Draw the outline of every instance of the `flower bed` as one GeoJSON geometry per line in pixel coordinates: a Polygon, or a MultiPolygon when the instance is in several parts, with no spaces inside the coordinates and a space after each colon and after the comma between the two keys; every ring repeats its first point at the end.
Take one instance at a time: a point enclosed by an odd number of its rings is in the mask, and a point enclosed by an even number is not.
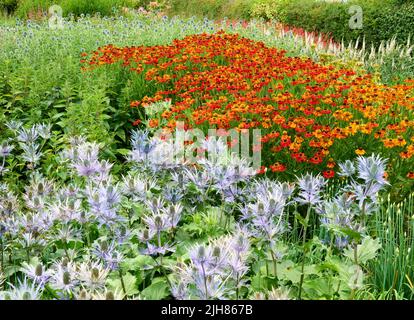
{"type": "Polygon", "coordinates": [[[171,45],[147,47],[118,47],[111,45],[100,48],[84,60],[85,69],[121,62],[123,66],[143,75],[155,94],[130,103],[134,107],[145,108],[160,101],[171,100],[171,107],[147,118],[149,127],[174,129],[178,121],[184,121],[186,128],[256,129],[262,129],[262,153],[266,167],[273,171],[288,171],[292,174],[301,170],[312,170],[323,171],[326,178],[333,177],[337,162],[358,155],[379,152],[391,160],[390,172],[395,176],[411,177],[414,150],[413,121],[412,112],[414,105],[413,91],[414,82],[408,80],[402,85],[388,86],[378,83],[368,74],[358,74],[354,71],[316,63],[307,58],[288,57],[285,51],[267,47],[262,43],[222,32],[209,35],[205,34],[189,36],[181,40],[175,40],[171,45]]]}

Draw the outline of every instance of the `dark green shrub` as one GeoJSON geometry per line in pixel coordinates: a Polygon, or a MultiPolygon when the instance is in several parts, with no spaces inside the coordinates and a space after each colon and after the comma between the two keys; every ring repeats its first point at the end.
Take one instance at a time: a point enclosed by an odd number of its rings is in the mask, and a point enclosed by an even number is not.
{"type": "Polygon", "coordinates": [[[343,40],[346,42],[355,41],[359,38],[365,38],[367,44],[373,44],[378,45],[381,41],[391,39],[394,35],[401,42],[406,42],[408,37],[414,33],[414,1],[407,1],[400,5],[394,0],[351,0],[346,3],[317,1],[311,0],[262,0],[253,6],[251,11],[253,16],[260,17],[267,19],[272,18],[290,26],[300,27],[308,31],[314,31],[329,34],[338,42],[343,40]],[[362,7],[363,29],[351,29],[348,24],[354,14],[347,11],[354,5],[362,7]]]}
{"type": "Polygon", "coordinates": [[[82,0],[67,0],[65,1],[61,1],[60,6],[61,4],[64,14],[66,15],[70,13],[74,14],[75,16],[79,16],[82,14],[94,14],[98,12],[104,16],[108,16],[114,13],[113,9],[118,9],[124,5],[125,1],[121,0],[86,0],[88,1],[82,0]]]}
{"type": "Polygon", "coordinates": [[[0,10],[5,12],[6,14],[10,14],[14,12],[16,9],[18,4],[18,0],[0,0],[0,10]]]}
{"type": "Polygon", "coordinates": [[[171,0],[171,4],[170,15],[179,15],[188,17],[191,16],[200,16],[207,17],[211,19],[229,17],[227,18],[242,19],[250,19],[250,11],[253,1],[247,0],[235,0],[231,1],[225,0],[171,0]]]}
{"type": "Polygon", "coordinates": [[[118,9],[124,6],[134,6],[141,1],[135,0],[20,0],[16,13],[20,18],[26,18],[30,13],[39,11],[46,12],[50,6],[56,4],[62,7],[64,17],[71,13],[77,16],[84,14],[94,14],[99,12],[103,16],[108,16],[114,14],[114,9],[118,9]]]}

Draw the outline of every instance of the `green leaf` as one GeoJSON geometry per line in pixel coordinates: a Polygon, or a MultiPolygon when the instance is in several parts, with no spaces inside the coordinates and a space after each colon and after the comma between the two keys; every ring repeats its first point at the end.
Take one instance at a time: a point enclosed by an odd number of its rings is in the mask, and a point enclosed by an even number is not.
{"type": "Polygon", "coordinates": [[[134,258],[127,258],[122,262],[121,267],[123,270],[130,271],[136,271],[141,270],[148,269],[148,266],[153,266],[154,262],[152,258],[148,256],[143,255],[139,255],[134,258]]]}
{"type": "MultiPolygon", "coordinates": [[[[123,274],[123,279],[125,286],[126,295],[129,296],[139,293],[139,291],[136,285],[136,280],[137,280],[135,276],[128,272],[124,275],[123,274]]],[[[113,290],[117,290],[123,293],[123,289],[121,279],[118,277],[114,279],[108,279],[107,282],[108,286],[113,290]]]]}
{"type": "Polygon", "coordinates": [[[299,270],[291,260],[280,262],[277,267],[278,268],[277,273],[278,271],[278,278],[285,280],[290,281],[293,283],[299,283],[300,279],[301,273],[299,270]]]}
{"type": "Polygon", "coordinates": [[[117,153],[118,153],[125,156],[129,154],[130,152],[130,150],[128,149],[124,149],[120,148],[122,149],[117,149],[117,153]]]}
{"type": "MultiPolygon", "coordinates": [[[[322,298],[320,297],[330,298],[335,291],[334,282],[329,279],[323,277],[319,277],[315,279],[306,280],[303,285],[304,290],[310,298],[322,298]]],[[[337,285],[337,281],[335,284],[337,285]]]]}
{"type": "Polygon", "coordinates": [[[294,212],[296,213],[294,214],[295,218],[299,221],[301,225],[306,226],[307,223],[306,222],[305,218],[303,218],[298,212],[294,212]]]}
{"type": "Polygon", "coordinates": [[[170,294],[169,290],[169,286],[165,279],[163,278],[154,278],[151,284],[151,285],[144,289],[141,293],[141,297],[150,300],[160,300],[165,298],[169,296],[170,294]]]}
{"type": "MultiPolygon", "coordinates": [[[[362,240],[362,244],[357,245],[357,255],[358,263],[363,264],[364,264],[368,261],[376,257],[377,253],[377,252],[381,247],[381,245],[379,239],[373,239],[370,237],[366,237],[362,240]]],[[[344,255],[350,259],[350,260],[354,261],[354,250],[353,248],[349,248],[344,251],[344,255]]]]}
{"type": "Polygon", "coordinates": [[[340,232],[341,232],[348,236],[352,239],[357,240],[355,241],[360,241],[362,236],[361,235],[360,233],[353,230],[349,228],[338,228],[340,232]]]}

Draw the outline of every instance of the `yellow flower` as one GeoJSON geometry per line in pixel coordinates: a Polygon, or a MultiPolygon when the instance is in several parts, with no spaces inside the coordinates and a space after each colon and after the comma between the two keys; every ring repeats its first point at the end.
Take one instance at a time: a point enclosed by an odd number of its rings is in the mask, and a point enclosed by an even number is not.
{"type": "Polygon", "coordinates": [[[360,148],[356,149],[355,152],[356,154],[361,156],[365,154],[366,152],[364,149],[360,148]]]}

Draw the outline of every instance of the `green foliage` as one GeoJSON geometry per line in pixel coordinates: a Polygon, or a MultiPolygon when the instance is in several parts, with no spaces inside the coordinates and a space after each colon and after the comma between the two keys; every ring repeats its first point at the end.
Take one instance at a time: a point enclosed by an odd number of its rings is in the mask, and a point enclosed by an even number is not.
{"type": "Polygon", "coordinates": [[[48,8],[54,4],[56,4],[57,3],[51,0],[21,0],[18,5],[16,9],[15,13],[18,17],[25,18],[29,17],[29,15],[35,14],[39,12],[43,14],[46,14],[48,8]]]}
{"type": "MultiPolygon", "coordinates": [[[[98,140],[108,145],[112,139],[107,121],[110,117],[108,114],[110,110],[110,101],[106,94],[106,88],[93,86],[93,88],[87,83],[84,89],[83,87],[79,93],[79,101],[70,102],[66,109],[66,112],[62,120],[58,123],[67,135],[72,136],[77,136],[82,135],[87,137],[92,140],[98,140]]],[[[103,80],[101,84],[105,83],[103,80]]]]}
{"type": "Polygon", "coordinates": [[[15,11],[18,5],[18,0],[0,0],[0,11],[4,11],[6,14],[10,14],[15,11]]]}
{"type": "Polygon", "coordinates": [[[307,0],[263,0],[252,6],[251,12],[253,17],[259,17],[267,19],[274,19],[287,25],[302,28],[308,31],[314,31],[330,35],[338,42],[343,40],[347,43],[353,41],[364,38],[367,44],[372,44],[379,45],[381,41],[385,41],[395,36],[398,41],[404,43],[413,32],[412,27],[414,23],[414,3],[405,3],[401,6],[397,6],[394,1],[362,0],[355,0],[344,3],[307,0]],[[348,24],[356,12],[349,12],[350,7],[355,5],[362,7],[362,17],[363,29],[351,29],[348,24]]]}
{"type": "Polygon", "coordinates": [[[238,19],[248,19],[250,15],[249,12],[251,5],[251,1],[241,0],[236,0],[232,1],[224,0],[171,0],[171,8],[168,12],[172,15],[179,15],[188,17],[191,16],[199,16],[211,18],[225,18],[223,17],[238,19]]]}
{"type": "Polygon", "coordinates": [[[413,214],[414,210],[414,196],[411,194],[407,199],[398,204],[394,204],[389,201],[385,201],[379,213],[375,216],[372,227],[377,236],[381,241],[382,248],[379,252],[377,259],[370,261],[369,268],[372,274],[371,282],[377,292],[387,293],[386,299],[414,299],[414,267],[413,263],[414,259],[414,218],[413,214]]]}
{"type": "MultiPolygon", "coordinates": [[[[71,14],[78,16],[89,14],[94,14],[99,13],[103,16],[109,16],[114,14],[119,8],[126,6],[128,7],[137,5],[137,2],[133,0],[90,0],[86,1],[82,0],[59,0],[55,1],[49,0],[22,0],[17,4],[19,5],[12,8],[16,11],[16,15],[23,18],[28,17],[29,14],[39,12],[47,13],[48,8],[53,5],[58,5],[62,7],[64,16],[71,14]]],[[[5,0],[10,1],[12,0],[5,0]]]]}

